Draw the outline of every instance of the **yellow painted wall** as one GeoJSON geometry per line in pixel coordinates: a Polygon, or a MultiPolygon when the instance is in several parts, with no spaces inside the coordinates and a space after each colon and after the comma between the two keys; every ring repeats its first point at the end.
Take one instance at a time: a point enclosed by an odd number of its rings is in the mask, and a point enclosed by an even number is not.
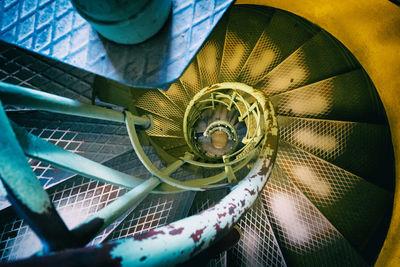
{"type": "Polygon", "coordinates": [[[288,11],[298,15],[316,24],[331,34],[344,44],[355,56],[369,75],[377,89],[386,110],[391,130],[396,162],[396,180],[395,199],[393,215],[389,231],[377,262],[375,266],[400,266],[400,160],[398,160],[400,156],[400,8],[387,0],[268,0],[238,0],[236,4],[252,4],[265,5],[288,11]]]}

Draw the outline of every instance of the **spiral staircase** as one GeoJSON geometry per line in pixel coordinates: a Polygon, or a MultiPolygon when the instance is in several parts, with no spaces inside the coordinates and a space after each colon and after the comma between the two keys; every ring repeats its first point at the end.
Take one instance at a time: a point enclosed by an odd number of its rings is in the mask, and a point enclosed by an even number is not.
{"type": "MultiPolygon", "coordinates": [[[[180,167],[151,194],[127,210],[115,221],[98,234],[89,244],[93,245],[134,236],[177,220],[203,212],[214,205],[258,171],[257,158],[265,156],[269,127],[278,122],[278,141],[269,143],[271,165],[268,170],[269,176],[254,203],[237,222],[241,238],[232,248],[212,254],[201,254],[196,258],[198,265],[221,266],[356,266],[371,265],[375,262],[386,235],[392,211],[394,187],[394,158],[390,132],[385,112],[373,84],[362,67],[347,49],[327,32],[299,17],[284,11],[267,7],[248,5],[235,5],[221,20],[183,74],[167,91],[129,87],[101,77],[95,77],[93,96],[96,104],[114,109],[127,110],[136,116],[152,116],[152,128],[137,133],[143,152],[159,170],[181,160],[190,165],[180,167]]],[[[152,176],[142,164],[141,156],[132,149],[129,137],[122,124],[61,114],[56,115],[37,110],[6,105],[5,109],[9,119],[30,132],[59,146],[115,169],[148,180],[152,176]]],[[[30,158],[31,165],[69,229],[73,229],[87,217],[129,191],[125,188],[86,178],[30,158]]],[[[29,256],[41,249],[40,242],[24,221],[19,218],[10,207],[1,210],[1,258],[4,263],[29,256]]],[[[57,91],[50,87],[44,91],[88,102],[89,98],[67,90],[57,91]]],[[[81,71],[66,69],[79,74],[82,80],[91,75],[81,71]]],[[[41,258],[35,258],[39,266],[41,258]]]]}

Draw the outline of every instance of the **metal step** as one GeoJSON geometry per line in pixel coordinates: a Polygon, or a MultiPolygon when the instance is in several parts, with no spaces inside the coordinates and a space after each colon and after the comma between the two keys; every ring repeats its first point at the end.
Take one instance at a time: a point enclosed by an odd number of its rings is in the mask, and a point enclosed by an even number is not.
{"type": "Polygon", "coordinates": [[[367,266],[366,262],[360,257],[356,251],[340,233],[304,195],[290,182],[290,178],[285,175],[281,170],[279,164],[276,164],[261,197],[268,217],[285,259],[286,263],[290,266],[367,266]]]}
{"type": "Polygon", "coordinates": [[[265,92],[268,96],[273,95],[328,78],[354,69],[358,67],[358,63],[352,59],[348,51],[337,43],[328,33],[321,31],[313,37],[294,52],[265,76],[254,87],[265,92]]]}
{"type": "Polygon", "coordinates": [[[335,120],[380,123],[385,122],[385,115],[383,107],[379,100],[375,89],[366,74],[361,68],[347,73],[342,74],[280,94],[272,96],[270,99],[274,105],[276,113],[280,115],[308,118],[313,118],[335,120]]]}
{"type": "Polygon", "coordinates": [[[196,56],[201,79],[200,80],[201,83],[200,88],[204,88],[205,87],[219,82],[219,74],[224,45],[228,20],[228,16],[224,16],[219,23],[214,29],[201,48],[196,56]]]}
{"type": "MultiPolygon", "coordinates": [[[[99,210],[127,192],[128,189],[93,180],[77,175],[46,190],[57,211],[65,222],[69,229],[71,229],[99,210]]],[[[19,259],[27,257],[41,249],[42,245],[39,239],[26,223],[18,217],[11,207],[0,212],[0,257],[1,261],[7,261],[19,259]]],[[[149,178],[150,174],[141,163],[134,152],[132,150],[105,162],[104,165],[144,179],[149,178]]],[[[102,241],[110,232],[114,228],[119,224],[120,220],[117,220],[93,240],[90,244],[96,244],[102,241]]],[[[152,147],[144,147],[145,150],[155,165],[161,168],[161,163],[152,147]]],[[[48,226],[51,227],[51,222],[48,226]]]]}
{"type": "Polygon", "coordinates": [[[352,122],[347,122],[299,118],[278,116],[278,122],[280,129],[280,139],[295,146],[363,178],[375,185],[379,186],[391,192],[393,191],[394,164],[394,160],[389,128],[387,125],[352,122]]]}
{"type": "Polygon", "coordinates": [[[253,49],[264,29],[269,22],[273,13],[272,9],[257,8],[259,9],[252,8],[248,6],[242,6],[240,5],[229,12],[229,19],[225,35],[225,40],[223,49],[222,58],[219,74],[219,82],[226,82],[235,81],[239,75],[242,68],[253,49]]]}
{"type": "Polygon", "coordinates": [[[253,87],[263,77],[303,44],[313,36],[319,30],[311,24],[305,25],[304,21],[286,12],[280,11],[275,11],[269,23],[265,28],[258,41],[247,60],[237,80],[253,87]]]}
{"type": "Polygon", "coordinates": [[[238,244],[228,251],[227,260],[227,266],[287,266],[279,245],[269,221],[268,222],[268,217],[262,202],[261,198],[257,198],[256,202],[246,214],[240,220],[237,225],[240,229],[242,234],[238,244]]]}
{"type": "Polygon", "coordinates": [[[135,104],[136,107],[146,111],[152,114],[156,114],[160,117],[174,121],[181,124],[183,119],[184,111],[178,106],[168,97],[160,90],[149,90],[141,95],[137,100],[135,104]]]}
{"type": "Polygon", "coordinates": [[[186,107],[187,107],[191,99],[190,95],[180,81],[178,80],[170,86],[170,88],[166,91],[163,93],[167,96],[184,112],[186,111],[186,107]]]}
{"type": "MultiPolygon", "coordinates": [[[[280,140],[279,149],[276,161],[282,172],[318,209],[352,245],[355,248],[360,252],[365,248],[368,242],[377,242],[371,238],[386,214],[392,210],[393,195],[355,175],[321,159],[284,142],[280,140]]],[[[375,251],[375,255],[380,251],[375,251]]]]}
{"type": "Polygon", "coordinates": [[[151,114],[153,118],[153,122],[154,124],[153,129],[150,130],[146,130],[146,132],[149,136],[164,137],[169,137],[178,138],[183,137],[182,123],[178,122],[168,119],[165,118],[155,114],[151,114]]]}

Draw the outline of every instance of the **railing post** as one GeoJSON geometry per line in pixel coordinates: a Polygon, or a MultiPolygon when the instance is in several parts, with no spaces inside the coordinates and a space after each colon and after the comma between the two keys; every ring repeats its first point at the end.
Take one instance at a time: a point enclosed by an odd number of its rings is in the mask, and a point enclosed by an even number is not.
{"type": "MultiPolygon", "coordinates": [[[[73,115],[90,118],[113,121],[123,123],[125,122],[125,116],[124,112],[114,110],[88,104],[82,103],[78,101],[44,92],[2,82],[0,82],[0,95],[4,104],[19,105],[30,108],[64,114],[73,115]]],[[[140,117],[131,115],[135,117],[135,124],[145,129],[152,127],[152,120],[148,117],[140,117]]]]}
{"type": "Polygon", "coordinates": [[[7,192],[7,196],[19,216],[26,220],[31,227],[41,240],[44,246],[44,251],[53,251],[74,246],[74,241],[62,219],[58,215],[46,192],[41,185],[28,163],[25,155],[20,147],[0,101],[0,127],[1,131],[0,146],[0,177],[7,192]]]}

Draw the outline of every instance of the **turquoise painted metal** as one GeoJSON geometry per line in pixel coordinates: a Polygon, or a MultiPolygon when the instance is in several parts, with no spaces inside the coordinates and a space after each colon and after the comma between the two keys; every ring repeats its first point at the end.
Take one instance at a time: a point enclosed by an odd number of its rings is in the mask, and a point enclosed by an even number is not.
{"type": "Polygon", "coordinates": [[[157,33],[165,23],[171,11],[171,0],[151,0],[129,1],[120,1],[100,0],[96,1],[84,0],[71,0],[79,14],[83,17],[103,36],[108,39],[117,43],[124,44],[138,44],[148,39],[157,33]]]}
{"type": "Polygon", "coordinates": [[[71,171],[83,176],[100,181],[123,187],[132,188],[142,183],[144,180],[118,171],[105,166],[101,164],[88,159],[80,155],[63,149],[28,132],[14,123],[11,123],[19,143],[25,155],[48,163],[55,166],[71,171]]]}
{"type": "Polygon", "coordinates": [[[278,128],[272,105],[267,103],[265,121],[267,125],[261,147],[261,153],[250,173],[232,189],[231,193],[225,197],[215,206],[199,214],[181,220],[168,225],[145,232],[136,234],[131,238],[108,242],[96,246],[70,250],[51,255],[47,255],[36,259],[29,259],[17,262],[18,266],[39,266],[46,264],[61,266],[67,266],[67,264],[77,265],[87,263],[94,266],[105,264],[116,266],[170,266],[185,262],[223,237],[236,223],[239,219],[252,205],[263,188],[271,171],[276,153],[276,147],[278,139],[278,128]]]}
{"type": "MultiPolygon", "coordinates": [[[[17,196],[14,207],[29,223],[45,244],[49,244],[49,250],[54,251],[85,245],[96,235],[151,192],[173,193],[188,190],[207,190],[236,185],[229,194],[218,204],[202,213],[153,230],[135,235],[131,238],[103,244],[98,246],[65,251],[55,256],[51,254],[34,260],[30,259],[24,262],[31,266],[40,265],[41,260],[49,264],[62,266],[63,255],[68,255],[68,264],[82,264],[89,260],[92,265],[114,262],[121,266],[160,265],[172,265],[186,261],[211,245],[227,234],[247,209],[251,207],[267,180],[272,168],[276,152],[278,129],[272,105],[263,97],[257,95],[258,106],[252,109],[249,103],[239,114],[257,117],[257,131],[245,134],[251,144],[254,139],[257,144],[249,147],[247,156],[229,161],[230,155],[224,158],[224,162],[216,165],[225,167],[225,172],[210,177],[182,182],[171,178],[169,174],[193,160],[194,155],[188,153],[162,170],[157,169],[144,152],[137,135],[137,125],[141,129],[152,127],[152,117],[137,117],[128,111],[122,112],[85,104],[66,98],[18,86],[0,83],[0,95],[8,104],[21,105],[37,109],[125,123],[132,145],[140,160],[153,176],[146,181],[116,171],[62,149],[28,133],[13,123],[9,123],[3,109],[0,118],[6,135],[1,144],[4,148],[0,155],[4,160],[0,166],[2,179],[5,183],[10,200],[17,196]],[[69,231],[53,207],[46,193],[41,187],[26,161],[24,154],[95,179],[121,185],[133,189],[123,196],[98,212],[77,227],[69,231]],[[254,167],[239,184],[234,173],[247,165],[251,160],[255,160],[254,167]],[[22,177],[28,177],[19,181],[11,171],[19,168],[25,165],[22,177]],[[19,154],[17,164],[8,162],[8,156],[17,150],[19,154]],[[49,232],[42,233],[43,229],[50,221],[56,225],[49,232]],[[215,184],[227,178],[229,183],[215,184]],[[46,215],[37,217],[38,212],[46,215]],[[83,252],[86,257],[79,257],[83,252]],[[31,192],[27,197],[25,192],[31,192]],[[39,207],[45,207],[42,211],[39,207]],[[31,187],[28,191],[27,185],[31,187]]],[[[234,86],[242,88],[240,84],[223,84],[225,90],[234,86]]],[[[203,92],[214,91],[215,88],[205,88],[203,92]]],[[[245,87],[245,91],[249,93],[254,89],[245,87]]],[[[17,263],[23,265],[23,261],[17,263]]]]}
{"type": "Polygon", "coordinates": [[[45,191],[41,186],[38,180],[32,170],[19,144],[10,124],[0,101],[0,126],[2,138],[0,140],[0,178],[7,192],[7,197],[20,217],[25,219],[40,238],[44,246],[45,251],[55,250],[68,247],[73,247],[74,243],[66,226],[58,214],[45,191]],[[48,222],[52,222],[52,227],[48,227],[48,222]]]}
{"type": "MultiPolygon", "coordinates": [[[[59,113],[85,117],[90,118],[106,120],[125,123],[125,116],[123,112],[87,104],[82,103],[78,101],[44,92],[2,82],[0,82],[0,94],[4,103],[4,104],[19,105],[29,108],[59,113]]],[[[151,120],[147,117],[138,117],[133,115],[135,118],[136,125],[141,126],[146,129],[151,127],[151,120]]]]}

